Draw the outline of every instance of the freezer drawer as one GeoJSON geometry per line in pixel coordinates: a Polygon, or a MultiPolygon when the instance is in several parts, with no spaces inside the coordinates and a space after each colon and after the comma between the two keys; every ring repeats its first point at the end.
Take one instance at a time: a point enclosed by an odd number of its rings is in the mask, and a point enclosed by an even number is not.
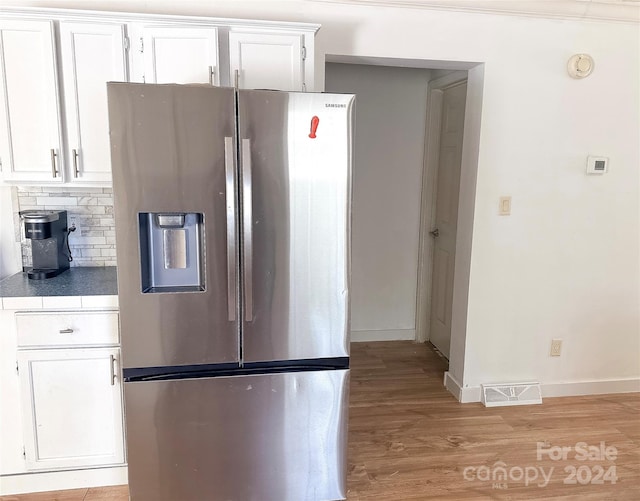
{"type": "Polygon", "coordinates": [[[125,391],[130,495],[132,501],[219,500],[293,501],[312,500],[334,500],[346,498],[346,461],[349,370],[314,371],[212,378],[135,382],[125,383],[125,391]]]}

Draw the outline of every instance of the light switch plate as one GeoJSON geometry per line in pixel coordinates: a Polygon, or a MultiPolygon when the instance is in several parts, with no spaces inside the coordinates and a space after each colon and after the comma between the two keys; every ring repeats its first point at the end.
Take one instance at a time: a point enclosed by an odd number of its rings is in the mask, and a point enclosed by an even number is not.
{"type": "Polygon", "coordinates": [[[499,215],[510,215],[511,213],[511,196],[502,196],[501,198],[500,196],[499,207],[499,215]]]}

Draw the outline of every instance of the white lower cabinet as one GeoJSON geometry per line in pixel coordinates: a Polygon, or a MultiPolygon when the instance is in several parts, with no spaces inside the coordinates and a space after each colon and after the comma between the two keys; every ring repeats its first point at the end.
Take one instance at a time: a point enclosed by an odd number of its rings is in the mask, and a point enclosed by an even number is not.
{"type": "Polygon", "coordinates": [[[5,494],[6,482],[26,473],[87,469],[98,467],[117,467],[125,464],[123,400],[120,359],[118,311],[110,309],[66,309],[48,310],[35,308],[31,310],[0,310],[0,394],[0,444],[0,495],[5,494]]]}
{"type": "Polygon", "coordinates": [[[122,392],[119,367],[119,348],[102,348],[41,349],[18,351],[18,370],[19,374],[26,464],[28,470],[66,469],[124,463],[122,392]]]}
{"type": "MultiPolygon", "coordinates": [[[[78,304],[76,308],[44,308],[43,297],[3,298],[0,306],[0,496],[43,491],[126,484],[127,478],[125,450],[121,359],[117,309],[113,309],[113,296],[91,296],[91,307],[83,307],[84,298],[69,295],[63,302],[78,304]],[[19,303],[23,309],[10,308],[19,303]]],[[[48,297],[46,302],[53,304],[55,298],[48,297]]]]}

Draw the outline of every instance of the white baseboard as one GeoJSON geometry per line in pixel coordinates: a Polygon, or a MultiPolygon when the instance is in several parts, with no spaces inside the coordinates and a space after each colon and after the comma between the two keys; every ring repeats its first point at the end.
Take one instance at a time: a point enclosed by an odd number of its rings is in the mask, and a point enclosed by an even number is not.
{"type": "Polygon", "coordinates": [[[443,383],[447,390],[460,402],[461,390],[461,386],[453,376],[451,375],[449,371],[444,371],[444,379],[443,383]]]}
{"type": "Polygon", "coordinates": [[[127,466],[100,468],[81,470],[30,473],[0,476],[0,496],[8,495],[61,490],[120,485],[128,484],[127,466]]]}
{"type": "Polygon", "coordinates": [[[548,397],[576,396],[585,395],[611,394],[620,393],[640,392],[640,377],[633,379],[626,379],[595,381],[570,382],[542,384],[542,397],[548,397]]]}
{"type": "Polygon", "coordinates": [[[415,340],[415,329],[403,329],[399,330],[369,330],[351,331],[351,342],[371,342],[380,341],[415,340]]]}
{"type": "MultiPolygon", "coordinates": [[[[575,396],[640,392],[640,378],[627,379],[596,381],[566,382],[560,383],[547,383],[541,385],[542,395],[543,398],[554,397],[575,396]]],[[[444,375],[444,384],[448,391],[451,393],[462,403],[481,402],[481,386],[467,387],[462,387],[458,381],[447,371],[444,375]]]]}
{"type": "Polygon", "coordinates": [[[448,391],[453,394],[458,401],[462,403],[481,402],[481,387],[462,387],[458,381],[451,375],[449,371],[444,372],[444,384],[448,391]]]}

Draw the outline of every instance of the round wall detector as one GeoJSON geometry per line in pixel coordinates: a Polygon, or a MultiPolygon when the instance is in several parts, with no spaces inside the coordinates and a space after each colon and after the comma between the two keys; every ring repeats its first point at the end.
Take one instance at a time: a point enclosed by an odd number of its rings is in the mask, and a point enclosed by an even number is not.
{"type": "Polygon", "coordinates": [[[594,64],[592,57],[587,54],[576,54],[569,59],[567,67],[569,75],[573,78],[579,79],[584,78],[591,74],[593,70],[594,64]]]}

